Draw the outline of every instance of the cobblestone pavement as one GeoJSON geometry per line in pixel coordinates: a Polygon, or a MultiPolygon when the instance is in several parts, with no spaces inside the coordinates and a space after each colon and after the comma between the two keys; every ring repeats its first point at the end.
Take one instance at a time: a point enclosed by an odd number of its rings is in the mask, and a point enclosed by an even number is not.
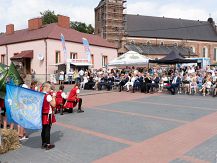
{"type": "MultiPolygon", "coordinates": [[[[15,151],[12,151],[0,156],[1,163],[46,163],[50,162],[65,163],[87,163],[91,162],[100,163],[158,163],[216,163],[217,145],[217,100],[211,97],[193,96],[179,95],[173,96],[166,94],[146,94],[125,92],[89,91],[82,91],[81,96],[84,102],[83,107],[85,112],[81,114],[75,113],[65,113],[63,116],[57,115],[57,122],[52,127],[51,140],[56,146],[54,149],[47,151],[41,149],[40,131],[34,132],[29,131],[29,140],[23,142],[21,148],[15,151]]],[[[65,90],[69,91],[72,87],[68,86],[65,90]]]]}

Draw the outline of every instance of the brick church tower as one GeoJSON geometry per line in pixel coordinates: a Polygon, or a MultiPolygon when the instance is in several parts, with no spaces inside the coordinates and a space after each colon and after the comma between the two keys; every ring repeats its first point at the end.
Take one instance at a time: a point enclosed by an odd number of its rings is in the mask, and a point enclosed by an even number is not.
{"type": "Polygon", "coordinates": [[[116,47],[119,48],[121,47],[121,40],[124,34],[125,14],[126,4],[126,0],[101,0],[97,7],[95,9],[95,34],[100,36],[104,38],[110,42],[115,43],[116,47]]]}

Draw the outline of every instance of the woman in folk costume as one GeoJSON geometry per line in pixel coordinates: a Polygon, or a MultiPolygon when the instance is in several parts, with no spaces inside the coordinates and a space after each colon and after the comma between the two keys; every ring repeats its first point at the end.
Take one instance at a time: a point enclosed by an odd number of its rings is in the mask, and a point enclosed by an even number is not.
{"type": "Polygon", "coordinates": [[[79,98],[78,96],[80,92],[79,87],[80,89],[80,83],[76,83],[74,87],[70,92],[66,102],[64,106],[64,108],[70,109],[69,110],[69,112],[73,112],[73,108],[77,105],[78,102],[78,108],[77,112],[80,113],[84,112],[81,108],[82,102],[82,98],[79,98]]]}
{"type": "Polygon", "coordinates": [[[42,144],[42,149],[46,149],[47,150],[51,149],[55,147],[55,145],[51,144],[50,143],[50,132],[52,124],[52,123],[56,122],[56,121],[55,117],[53,113],[53,109],[56,105],[55,94],[53,94],[53,97],[50,93],[51,89],[51,84],[47,82],[43,84],[42,88],[43,88],[42,92],[45,93],[43,105],[42,110],[42,130],[41,134],[42,144]]]}
{"type": "Polygon", "coordinates": [[[56,112],[60,111],[60,115],[63,115],[63,106],[65,102],[66,96],[65,92],[64,91],[64,85],[60,85],[59,90],[58,92],[57,90],[56,97],[56,108],[55,112],[56,112]]]}

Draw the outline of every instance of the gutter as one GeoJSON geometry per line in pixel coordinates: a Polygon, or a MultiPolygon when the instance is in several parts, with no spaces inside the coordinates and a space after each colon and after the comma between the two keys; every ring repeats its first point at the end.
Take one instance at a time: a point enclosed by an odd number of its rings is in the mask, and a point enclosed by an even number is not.
{"type": "Polygon", "coordinates": [[[47,67],[48,69],[47,60],[47,56],[48,58],[47,51],[47,39],[44,39],[45,45],[45,67],[46,65],[45,71],[45,75],[46,75],[45,79],[47,82],[47,74],[48,72],[47,67]]]}
{"type": "Polygon", "coordinates": [[[8,52],[8,45],[5,45],[6,49],[7,62],[7,66],[8,64],[9,59],[8,52]]]}

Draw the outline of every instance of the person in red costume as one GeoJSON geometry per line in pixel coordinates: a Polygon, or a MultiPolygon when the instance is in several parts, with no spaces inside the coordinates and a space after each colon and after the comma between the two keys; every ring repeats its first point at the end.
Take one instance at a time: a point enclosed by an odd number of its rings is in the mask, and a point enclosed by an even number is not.
{"type": "Polygon", "coordinates": [[[82,102],[82,98],[79,98],[79,94],[80,92],[79,87],[80,89],[80,83],[76,83],[75,85],[70,92],[66,102],[64,106],[64,108],[68,108],[69,110],[69,112],[73,112],[73,108],[78,104],[78,108],[77,112],[80,113],[84,112],[81,108],[82,102]]]}
{"type": "Polygon", "coordinates": [[[65,92],[64,91],[64,85],[60,85],[59,90],[58,92],[57,90],[56,97],[56,112],[55,110],[56,114],[59,110],[60,111],[60,115],[63,115],[63,106],[65,102],[66,96],[65,92]]]}
{"type": "Polygon", "coordinates": [[[42,110],[42,130],[41,134],[42,144],[42,149],[46,149],[47,150],[51,149],[55,147],[55,145],[51,144],[50,143],[50,132],[52,124],[52,123],[56,122],[56,121],[55,117],[53,113],[53,108],[56,106],[55,93],[52,97],[50,93],[49,93],[51,90],[51,84],[47,82],[43,84],[42,88],[42,92],[45,93],[43,105],[42,110]]]}

